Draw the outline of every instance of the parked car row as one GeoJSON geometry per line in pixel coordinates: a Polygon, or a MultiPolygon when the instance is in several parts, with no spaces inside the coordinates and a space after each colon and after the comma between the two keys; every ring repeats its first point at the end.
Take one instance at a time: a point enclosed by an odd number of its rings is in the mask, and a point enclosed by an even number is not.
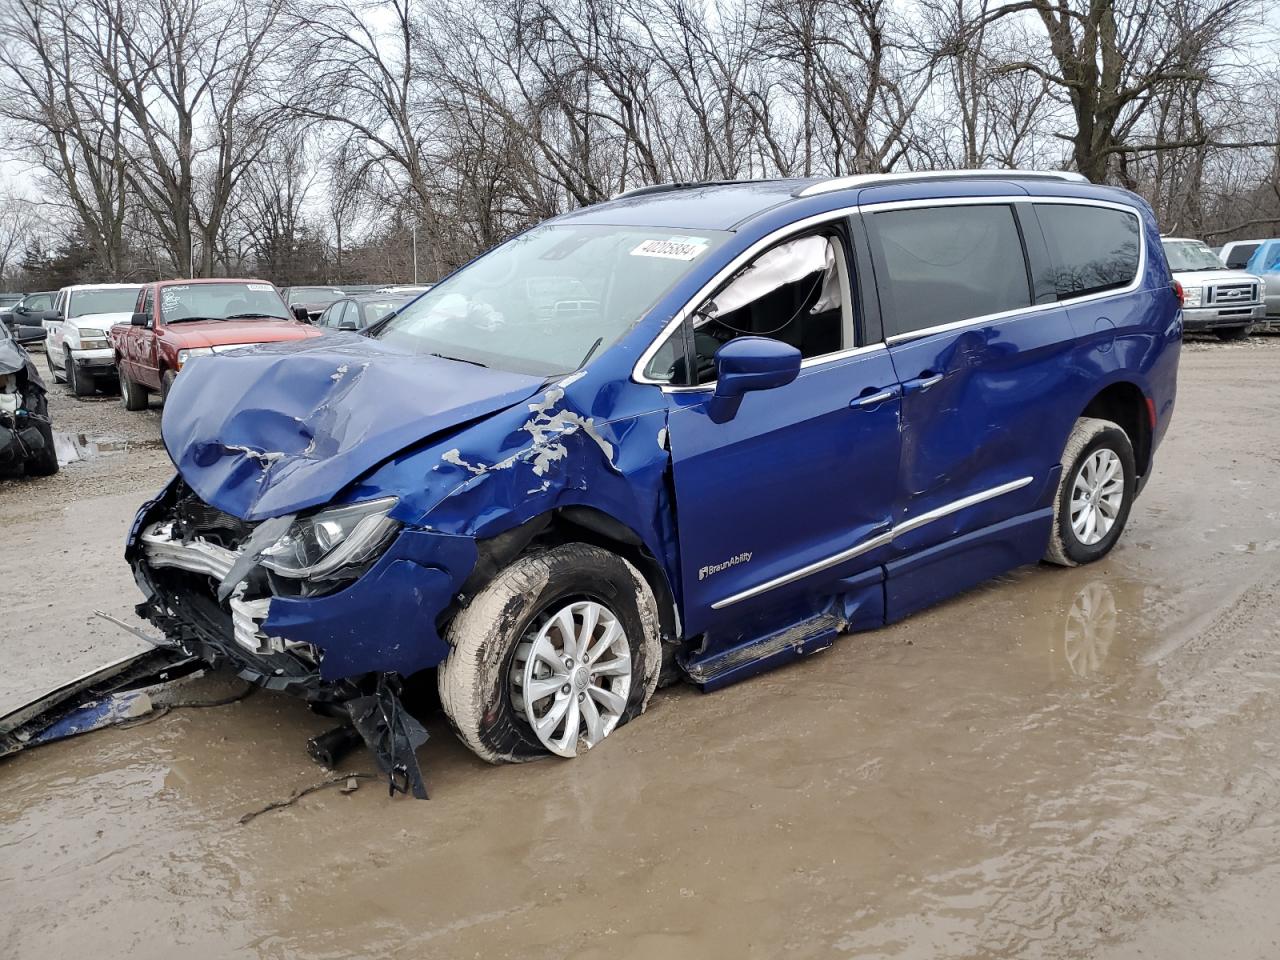
{"type": "Polygon", "coordinates": [[[79,397],[118,386],[127,409],[143,409],[150,394],[165,396],[188,357],[250,345],[317,336],[326,330],[361,331],[398,309],[430,286],[333,288],[309,287],[278,288],[260,279],[169,280],[150,284],[77,284],[54,291],[0,294],[0,316],[11,341],[28,345],[43,341],[49,377],[79,397]]]}

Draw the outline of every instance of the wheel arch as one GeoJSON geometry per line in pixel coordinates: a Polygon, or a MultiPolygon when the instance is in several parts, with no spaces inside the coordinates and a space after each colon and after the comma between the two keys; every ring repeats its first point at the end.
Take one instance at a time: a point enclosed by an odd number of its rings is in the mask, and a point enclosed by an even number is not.
{"type": "MultiPolygon", "coordinates": [[[[589,543],[616,554],[636,567],[649,585],[657,602],[663,643],[674,642],[680,635],[679,613],[675,594],[664,566],[646,545],[644,539],[628,525],[596,507],[571,503],[551,509],[497,534],[477,541],[478,558],[472,572],[462,586],[461,593],[464,598],[474,597],[504,568],[524,553],[572,542],[589,543]]],[[[442,622],[451,618],[457,610],[449,609],[442,616],[442,622]]]]}
{"type": "Polygon", "coordinates": [[[1136,467],[1139,476],[1145,476],[1150,466],[1152,450],[1152,426],[1153,408],[1149,397],[1137,383],[1129,380],[1121,380],[1109,384],[1097,392],[1084,407],[1079,416],[1109,420],[1119,425],[1128,437],[1133,448],[1136,467]]]}

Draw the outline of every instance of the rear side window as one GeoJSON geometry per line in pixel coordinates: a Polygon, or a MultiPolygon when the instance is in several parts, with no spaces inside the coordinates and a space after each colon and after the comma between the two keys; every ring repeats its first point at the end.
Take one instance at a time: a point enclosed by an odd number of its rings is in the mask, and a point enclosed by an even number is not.
{"type": "Polygon", "coordinates": [[[959,205],[886,211],[867,218],[876,251],[876,279],[885,307],[885,335],[891,336],[1031,306],[1032,299],[1024,249],[1014,213],[1009,205],[959,205]]]}
{"type": "Polygon", "coordinates": [[[1260,245],[1259,243],[1248,243],[1244,244],[1238,244],[1230,249],[1225,260],[1226,266],[1232,269],[1243,269],[1247,264],[1260,245]]]}
{"type": "Polygon", "coordinates": [[[1110,208],[1083,205],[1037,203],[1035,207],[1045,237],[1053,267],[1052,284],[1060,300],[1122,288],[1129,285],[1137,275],[1139,259],[1140,227],[1137,215],[1110,208]]]}

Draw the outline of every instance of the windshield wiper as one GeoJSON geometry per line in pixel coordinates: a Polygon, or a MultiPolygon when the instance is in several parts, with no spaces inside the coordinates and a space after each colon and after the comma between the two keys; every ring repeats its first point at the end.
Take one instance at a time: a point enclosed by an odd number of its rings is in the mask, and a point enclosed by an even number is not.
{"type": "Polygon", "coordinates": [[[214,321],[222,319],[218,317],[198,316],[186,316],[172,319],[166,319],[162,322],[166,324],[172,324],[193,321],[214,321]]]}
{"type": "Polygon", "coordinates": [[[488,365],[478,361],[464,358],[449,356],[439,353],[432,352],[427,355],[442,359],[470,364],[484,368],[488,368],[488,365]]]}
{"type": "Polygon", "coordinates": [[[599,337],[592,345],[578,365],[578,369],[583,368],[603,342],[603,337],[599,337]]]}
{"type": "Polygon", "coordinates": [[[285,320],[286,318],[273,315],[269,315],[260,313],[239,313],[227,316],[223,319],[231,320],[238,319],[253,319],[276,320],[285,320]]]}

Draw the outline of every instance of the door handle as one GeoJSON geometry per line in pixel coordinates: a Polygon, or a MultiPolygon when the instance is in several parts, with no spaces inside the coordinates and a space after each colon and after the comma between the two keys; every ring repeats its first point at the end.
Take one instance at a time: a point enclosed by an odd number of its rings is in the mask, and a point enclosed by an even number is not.
{"type": "Polygon", "coordinates": [[[850,402],[849,406],[854,409],[868,409],[895,398],[899,394],[896,386],[855,398],[850,402]]]}
{"type": "Polygon", "coordinates": [[[929,389],[941,382],[944,378],[942,374],[934,374],[929,371],[924,371],[919,377],[904,382],[903,386],[905,390],[912,392],[921,392],[929,389]]]}

